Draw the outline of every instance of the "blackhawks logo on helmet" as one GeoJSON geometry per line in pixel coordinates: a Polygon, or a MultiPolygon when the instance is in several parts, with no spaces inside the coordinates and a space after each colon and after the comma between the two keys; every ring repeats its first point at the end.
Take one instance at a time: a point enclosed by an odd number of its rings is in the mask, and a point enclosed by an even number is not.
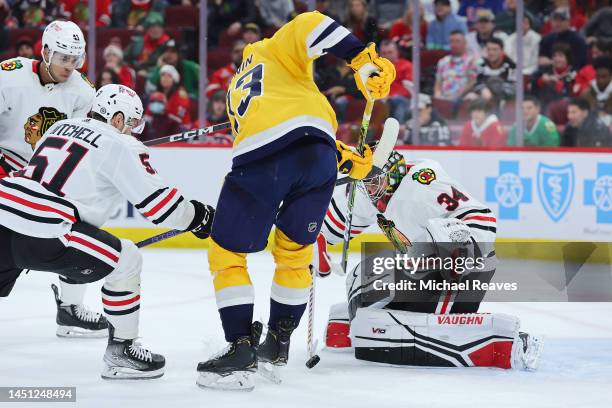
{"type": "Polygon", "coordinates": [[[423,168],[425,169],[421,169],[412,175],[412,179],[422,184],[427,185],[431,184],[435,179],[436,181],[436,175],[434,171],[432,169],[428,168],[423,168]]]}
{"type": "Polygon", "coordinates": [[[16,59],[11,59],[13,60],[7,60],[0,63],[0,68],[4,71],[10,71],[22,68],[24,66],[23,65],[20,60],[16,59]]]}

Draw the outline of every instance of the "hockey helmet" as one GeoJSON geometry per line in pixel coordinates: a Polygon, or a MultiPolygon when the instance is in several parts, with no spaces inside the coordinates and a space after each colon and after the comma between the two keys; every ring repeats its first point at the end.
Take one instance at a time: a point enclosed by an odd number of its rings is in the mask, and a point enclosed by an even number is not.
{"type": "Polygon", "coordinates": [[[43,59],[47,65],[54,64],[75,69],[80,69],[83,65],[85,61],[86,49],[86,42],[82,31],[73,21],[52,21],[45,29],[42,38],[42,52],[43,59]],[[48,50],[48,60],[45,59],[44,52],[46,46],[48,50]]]}
{"type": "Polygon", "coordinates": [[[92,111],[102,116],[109,124],[116,113],[120,112],[124,115],[125,127],[122,132],[124,134],[129,126],[131,133],[141,134],[144,128],[144,120],[143,115],[144,111],[142,102],[136,92],[130,88],[123,85],[113,84],[109,84],[100,88],[97,92],[93,102],[92,111]]]}

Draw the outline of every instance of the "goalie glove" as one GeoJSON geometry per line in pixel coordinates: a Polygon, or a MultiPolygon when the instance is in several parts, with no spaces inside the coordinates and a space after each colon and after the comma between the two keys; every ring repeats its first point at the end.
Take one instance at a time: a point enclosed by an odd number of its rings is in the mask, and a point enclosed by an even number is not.
{"type": "Polygon", "coordinates": [[[328,277],[332,271],[333,272],[339,275],[343,275],[341,266],[333,263],[327,251],[327,243],[323,233],[319,233],[319,234],[314,245],[313,256],[311,267],[317,274],[320,277],[328,277]]]}
{"type": "Polygon", "coordinates": [[[390,87],[396,76],[396,71],[394,65],[386,58],[379,57],[376,51],[375,43],[371,43],[353,58],[348,66],[353,69],[355,81],[358,88],[367,100],[380,99],[389,95],[390,87]]]}
{"type": "Polygon", "coordinates": [[[353,179],[360,180],[367,176],[371,170],[373,165],[373,154],[371,148],[367,145],[364,146],[364,151],[363,156],[356,152],[347,145],[340,141],[336,141],[338,165],[338,169],[340,173],[349,175],[353,179]]]}
{"type": "Polygon", "coordinates": [[[215,212],[215,210],[212,206],[206,205],[194,200],[189,201],[193,204],[195,211],[194,219],[187,229],[193,233],[197,238],[201,239],[205,239],[210,236],[215,212]]]}

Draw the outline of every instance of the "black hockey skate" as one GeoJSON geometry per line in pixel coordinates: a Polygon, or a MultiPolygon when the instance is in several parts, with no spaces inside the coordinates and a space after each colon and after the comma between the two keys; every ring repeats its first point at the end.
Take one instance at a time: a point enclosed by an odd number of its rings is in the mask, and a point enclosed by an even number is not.
{"type": "Polygon", "coordinates": [[[288,361],[290,342],[290,337],[296,326],[294,320],[286,318],[278,321],[276,330],[268,330],[266,337],[263,343],[257,347],[257,357],[260,364],[259,371],[262,376],[275,383],[279,384],[282,381],[278,372],[278,367],[286,365],[288,361]]]}
{"type": "Polygon", "coordinates": [[[199,387],[226,390],[252,391],[254,387],[252,376],[257,370],[258,366],[255,345],[257,340],[254,335],[242,337],[231,343],[217,355],[207,361],[198,363],[197,369],[199,376],[196,382],[199,387]]]}
{"type": "Polygon", "coordinates": [[[57,309],[56,321],[58,325],[56,336],[61,337],[100,338],[107,337],[108,321],[102,314],[88,310],[84,305],[68,304],[63,304],[60,298],[58,289],[56,285],[52,283],[51,287],[54,293],[57,309]]]}
{"type": "Polygon", "coordinates": [[[109,380],[134,379],[153,379],[163,376],[165,368],[165,359],[162,355],[153,353],[143,347],[132,339],[119,339],[114,337],[114,328],[110,324],[109,331],[109,340],[103,360],[104,360],[105,366],[101,374],[102,378],[109,380]]]}

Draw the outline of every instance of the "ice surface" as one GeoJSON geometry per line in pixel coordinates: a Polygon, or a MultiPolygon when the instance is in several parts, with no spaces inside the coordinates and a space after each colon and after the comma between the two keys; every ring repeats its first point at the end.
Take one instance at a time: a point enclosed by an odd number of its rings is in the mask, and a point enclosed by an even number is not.
{"type": "MultiPolygon", "coordinates": [[[[258,376],[254,392],[244,393],[202,390],[195,385],[197,363],[224,346],[205,252],[189,250],[146,250],[142,285],[141,334],[144,345],[167,357],[167,371],[162,379],[146,381],[111,382],[100,379],[105,339],[60,339],[55,336],[55,306],[49,284],[58,280],[51,274],[32,272],[20,278],[10,298],[0,300],[0,386],[76,386],[78,407],[216,407],[289,407],[454,407],[609,407],[612,397],[612,303],[523,303],[482,305],[481,311],[493,311],[519,315],[524,330],[544,334],[545,341],[540,370],[535,373],[485,368],[455,369],[430,369],[395,367],[358,362],[350,353],[319,352],[322,361],[312,370],[305,369],[306,353],[305,319],[292,337],[291,361],[283,371],[283,384],[275,385],[258,376]]],[[[267,318],[269,289],[273,268],[270,253],[249,255],[249,268],[256,290],[255,317],[267,318]]],[[[320,344],[329,306],[344,299],[343,279],[333,276],[317,282],[316,323],[320,344]]],[[[100,310],[99,283],[88,288],[87,303],[100,310]]],[[[43,407],[44,403],[22,404],[18,407],[43,407]]]]}

